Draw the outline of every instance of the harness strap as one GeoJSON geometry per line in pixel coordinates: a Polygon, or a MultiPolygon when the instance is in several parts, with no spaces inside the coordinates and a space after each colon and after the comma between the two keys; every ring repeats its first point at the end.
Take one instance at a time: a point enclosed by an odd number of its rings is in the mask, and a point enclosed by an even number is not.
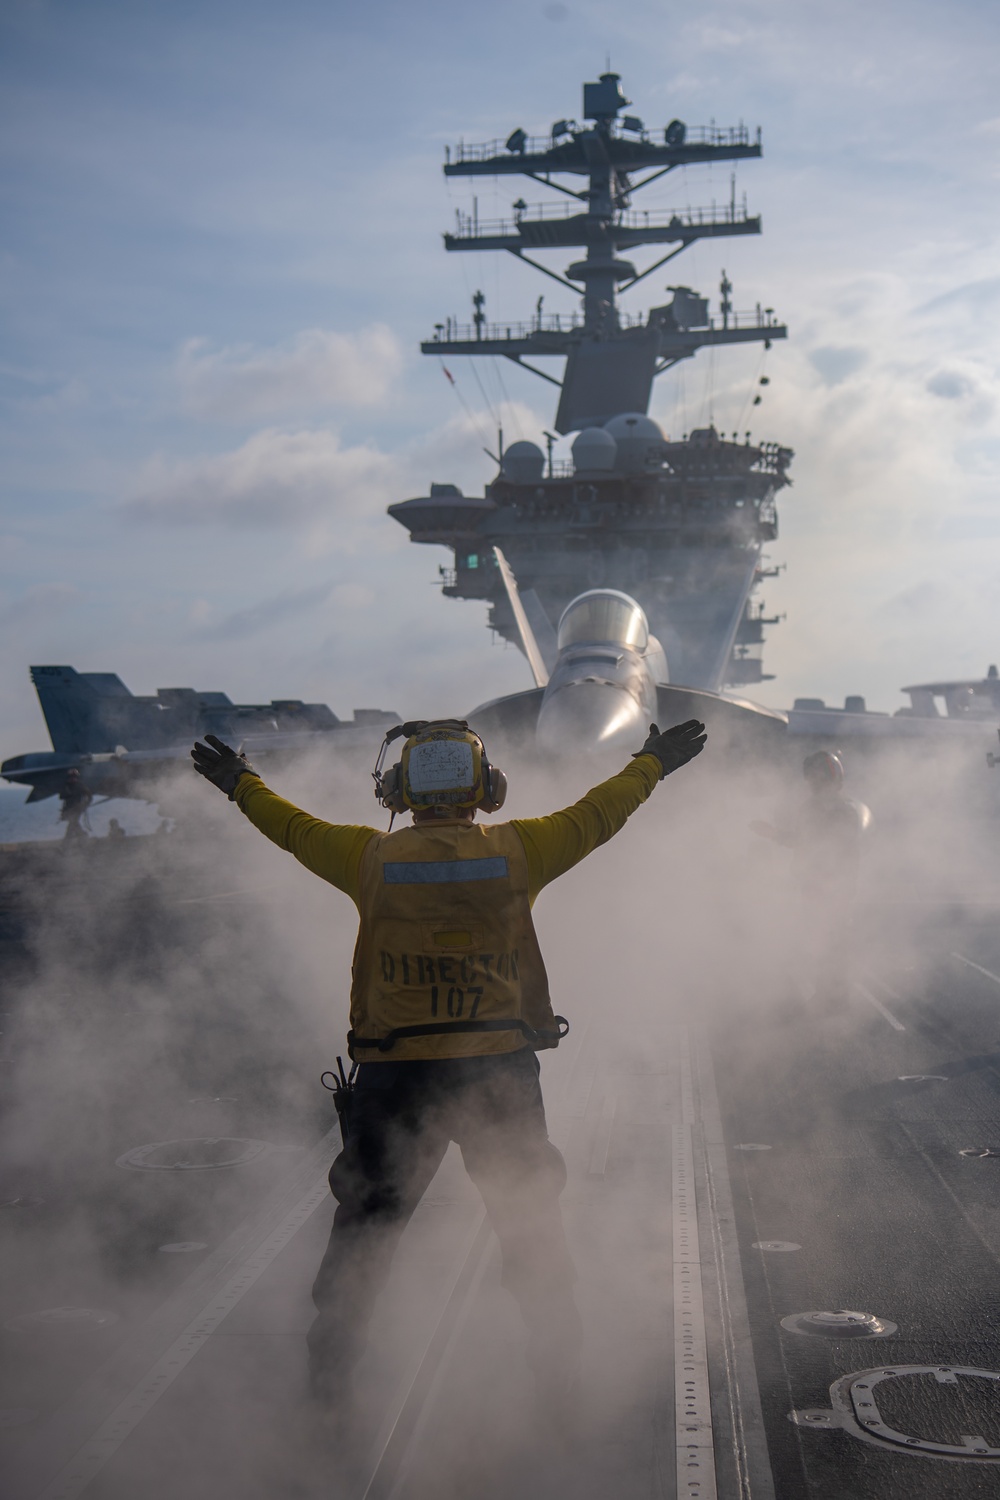
{"type": "Polygon", "coordinates": [[[522,1019],[458,1020],[427,1023],[395,1028],[381,1038],[363,1038],[349,1030],[347,1039],[349,1056],[354,1060],[355,1048],[372,1048],[384,1053],[390,1051],[398,1040],[427,1035],[442,1035],[454,1032],[496,1032],[518,1030],[537,1051],[553,1047],[569,1033],[569,1021],[556,1015],[557,1031],[537,1031],[522,1019]]]}

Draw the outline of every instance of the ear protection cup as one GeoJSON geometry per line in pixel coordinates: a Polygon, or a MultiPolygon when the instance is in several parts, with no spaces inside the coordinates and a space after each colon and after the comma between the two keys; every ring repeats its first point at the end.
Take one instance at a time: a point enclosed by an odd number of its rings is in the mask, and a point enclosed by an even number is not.
{"type": "Polygon", "coordinates": [[[401,764],[398,762],[376,778],[376,797],[386,808],[395,814],[401,814],[407,811],[407,807],[402,795],[401,774],[401,764]]]}
{"type": "Polygon", "coordinates": [[[504,772],[491,765],[484,765],[484,794],[479,806],[484,813],[492,813],[498,811],[504,804],[507,793],[507,778],[504,772]]]}

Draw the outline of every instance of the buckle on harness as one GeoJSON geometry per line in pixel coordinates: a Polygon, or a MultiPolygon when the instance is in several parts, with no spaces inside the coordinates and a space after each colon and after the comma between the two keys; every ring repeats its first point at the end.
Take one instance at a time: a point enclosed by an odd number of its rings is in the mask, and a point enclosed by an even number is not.
{"type": "Polygon", "coordinates": [[[570,1030],[568,1019],[556,1015],[556,1032],[535,1030],[522,1019],[458,1020],[427,1023],[395,1028],[380,1038],[358,1037],[352,1029],[347,1038],[349,1055],[354,1062],[356,1048],[376,1049],[383,1054],[391,1051],[397,1041],[419,1036],[444,1035],[455,1032],[487,1032],[520,1031],[535,1051],[555,1048],[570,1030]]]}

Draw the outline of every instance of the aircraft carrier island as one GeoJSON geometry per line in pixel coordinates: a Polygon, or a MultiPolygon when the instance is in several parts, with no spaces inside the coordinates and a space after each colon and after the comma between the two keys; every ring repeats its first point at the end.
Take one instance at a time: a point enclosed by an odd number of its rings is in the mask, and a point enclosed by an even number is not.
{"type": "Polygon", "coordinates": [[[670,286],[671,299],[642,317],[622,311],[620,297],[697,242],[761,233],[761,221],[732,195],[728,204],[659,212],[635,207],[636,195],[677,168],[759,158],[762,138],[745,127],[690,129],[678,119],[654,131],[632,114],[616,73],[584,86],[584,124],[559,119],[546,137],[532,138],[519,128],[506,139],[447,152],[446,177],[522,176],[576,200],[529,205],[518,197],[509,220],[487,222],[458,211],[455,231],[444,236],[449,252],[505,251],[582,296],[580,312],[544,315],[541,296],[532,321],[491,323],[482,292],[475,292],[471,322],[447,319],[421,347],[427,355],[505,357],[559,388],[556,433],[575,433],[571,463],[555,465],[536,444],[519,440],[499,455],[501,470],[482,498],[464,497],[454,484],[435,484],[430,494],[389,507],[415,541],[450,546],[454,564],[443,580],[446,596],[490,600],[490,627],[515,641],[519,632],[490,548],[501,545],[521,588],[530,591],[539,626],[550,635],[571,598],[588,588],[609,587],[634,595],[665,651],[670,681],[711,690],[761,681],[760,647],[767,618],[749,599],[763,575],[761,548],[778,535],[774,496],[787,483],[792,451],[775,442],[751,444],[749,432],[726,437],[710,425],[671,442],[647,413],[655,378],[705,348],[752,343],[768,348],[788,333],[769,307],[735,312],[730,281],[723,270],[718,314],[710,314],[708,297],[684,285],[670,286]],[[571,246],[585,255],[558,273],[535,257],[571,246]],[[620,255],[648,246],[671,247],[642,270],[620,255]],[[565,359],[561,380],[531,360],[565,359]]]}
{"type": "Polygon", "coordinates": [[[788,449],[706,429],[667,436],[646,415],[654,375],[703,346],[784,337],[768,309],[735,317],[726,279],[718,315],[690,288],[631,323],[616,299],[642,273],[624,254],[760,229],[742,207],[640,214],[631,195],[677,165],[760,156],[756,132],[645,125],[610,72],[584,88],[583,120],[448,153],[449,176],[516,175],[571,187],[567,213],[515,203],[509,222],[460,217],[448,250],[493,249],[533,259],[554,247],[584,251],[561,275],[584,299],[574,317],[439,325],[427,352],[565,360],[556,430],[578,434],[565,472],[533,445],[512,444],[481,498],[445,486],[391,508],[416,540],[452,548],[445,592],[489,602],[491,626],[523,649],[535,687],[468,713],[510,778],[504,817],[531,818],[569,805],[642,746],[650,716],[706,721],[706,752],[661,783],[618,835],[542,893],[534,910],[556,1009],[570,1024],[561,1045],[538,1052],[549,1134],[567,1162],[562,1205],[583,1329],[582,1365],[571,1409],[541,1409],[492,1225],[453,1145],[405,1229],[344,1409],[324,1409],[309,1397],[305,1348],[314,1279],[334,1216],[327,1175],[342,1141],[335,1092],[345,1041],[356,911],[348,898],[275,849],[186,762],[191,737],[213,733],[245,748],[275,791],[329,823],[386,827],[368,776],[394,712],[372,707],[341,719],[322,704],[234,704],[224,693],[174,689],[138,699],[113,672],[33,669],[53,746],[5,762],[3,776],[53,808],[72,771],[95,796],[155,798],[166,820],[159,834],[9,844],[0,849],[0,1248],[0,1471],[10,1500],[513,1500],[982,1500],[1000,1494],[1000,862],[997,857],[996,679],[916,685],[900,718],[808,699],[782,714],[737,696],[761,679],[762,612],[750,603],[791,457],[788,449]]]}

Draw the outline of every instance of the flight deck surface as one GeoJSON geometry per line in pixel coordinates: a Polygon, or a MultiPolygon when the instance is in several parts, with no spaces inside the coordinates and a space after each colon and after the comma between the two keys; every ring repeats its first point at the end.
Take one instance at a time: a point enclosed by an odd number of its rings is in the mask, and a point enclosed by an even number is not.
{"type": "MultiPolygon", "coordinates": [[[[551,1133],[568,1160],[563,1202],[586,1337],[580,1408],[566,1431],[538,1420],[517,1306],[501,1286],[498,1248],[456,1151],[451,1150],[406,1232],[358,1374],[355,1416],[347,1426],[325,1426],[306,1400],[303,1337],[313,1314],[308,1294],[333,1213],[324,1175],[339,1144],[333,1117],[300,1117],[281,1140],[274,1107],[254,1118],[235,1097],[197,1098],[172,1135],[215,1143],[216,1170],[184,1170],[181,1152],[147,1152],[146,1166],[119,1165],[113,1140],[95,1142],[91,1156],[106,1158],[109,1205],[100,1269],[60,1251],[74,1240],[73,1183],[49,1178],[37,1203],[8,1167],[0,1231],[5,1239],[3,1492],[19,1500],[312,1497],[573,1496],[851,1500],[991,1496],[1000,1491],[1000,1307],[996,1295],[998,1247],[1000,944],[990,903],[922,912],[920,951],[908,942],[895,965],[886,942],[835,1004],[783,986],[734,1010],[714,971],[702,991],[665,995],[662,1018],[624,1041],[611,1013],[583,1022],[541,1066],[551,1133]]],[[[128,1118],[136,1149],[168,1140],[171,1125],[153,1096],[128,1118]]],[[[900,916],[897,908],[872,915],[884,934],[900,916]]],[[[731,986],[759,982],[732,969],[731,986]]]]}

